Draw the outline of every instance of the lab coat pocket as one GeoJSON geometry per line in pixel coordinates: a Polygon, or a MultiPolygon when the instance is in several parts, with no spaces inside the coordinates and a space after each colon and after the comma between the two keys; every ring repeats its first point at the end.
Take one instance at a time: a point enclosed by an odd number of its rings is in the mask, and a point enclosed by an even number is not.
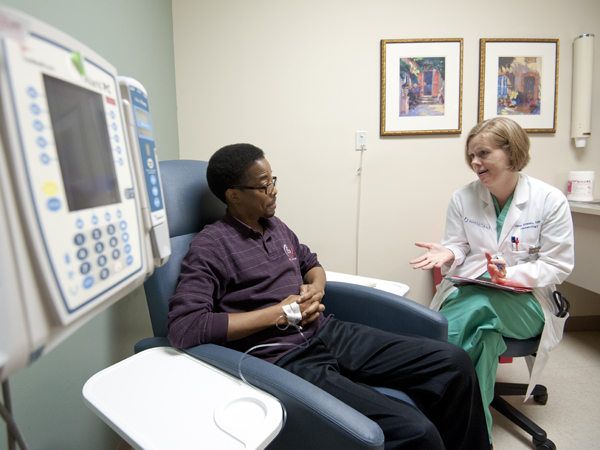
{"type": "Polygon", "coordinates": [[[569,316],[568,312],[565,317],[558,317],[553,315],[552,320],[551,334],[552,338],[552,344],[551,348],[554,348],[558,343],[562,339],[564,330],[565,323],[569,316]]]}
{"type": "MultiPolygon", "coordinates": [[[[512,265],[524,264],[524,263],[536,261],[539,257],[540,246],[537,244],[534,245],[526,243],[518,243],[518,251],[514,246],[510,253],[512,260],[512,265]]],[[[534,240],[529,242],[535,242],[534,240]]]]}
{"type": "Polygon", "coordinates": [[[520,250],[518,251],[514,250],[509,253],[511,261],[509,261],[509,265],[513,266],[516,265],[523,264],[529,261],[530,254],[528,249],[526,250],[520,250]]]}

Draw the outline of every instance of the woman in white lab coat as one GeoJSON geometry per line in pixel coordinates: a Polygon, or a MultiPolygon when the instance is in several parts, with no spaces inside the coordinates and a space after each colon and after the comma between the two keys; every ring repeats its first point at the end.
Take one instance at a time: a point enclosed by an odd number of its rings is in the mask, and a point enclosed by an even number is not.
{"type": "Polygon", "coordinates": [[[522,128],[511,119],[499,117],[478,124],[471,130],[466,143],[466,161],[480,179],[465,186],[454,193],[448,206],[445,233],[441,244],[415,243],[428,250],[426,254],[411,261],[415,269],[441,268],[442,273],[463,277],[486,279],[499,284],[515,285],[534,288],[532,293],[518,293],[477,285],[456,285],[445,279],[439,285],[430,307],[446,315],[449,323],[449,340],[465,349],[473,360],[479,379],[491,439],[492,418],[488,407],[492,400],[499,356],[506,350],[503,337],[526,339],[542,334],[541,342],[535,359],[528,360],[530,375],[529,396],[548,358],[550,350],[556,346],[562,337],[566,317],[557,317],[558,309],[553,297],[554,286],[563,282],[572,270],[574,260],[572,219],[567,199],[558,189],[520,172],[529,161],[529,138],[522,128]]]}

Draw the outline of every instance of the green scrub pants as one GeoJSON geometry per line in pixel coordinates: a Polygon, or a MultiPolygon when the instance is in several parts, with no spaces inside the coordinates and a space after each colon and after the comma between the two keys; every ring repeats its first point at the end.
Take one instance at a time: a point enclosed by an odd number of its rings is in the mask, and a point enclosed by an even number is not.
{"type": "Polygon", "coordinates": [[[449,321],[449,341],[463,348],[469,355],[474,364],[479,381],[490,440],[491,436],[492,417],[489,408],[494,395],[494,386],[498,364],[498,358],[507,349],[502,336],[517,339],[527,339],[541,334],[545,322],[543,310],[532,293],[517,293],[476,285],[465,285],[453,292],[444,302],[440,311],[449,321]]]}

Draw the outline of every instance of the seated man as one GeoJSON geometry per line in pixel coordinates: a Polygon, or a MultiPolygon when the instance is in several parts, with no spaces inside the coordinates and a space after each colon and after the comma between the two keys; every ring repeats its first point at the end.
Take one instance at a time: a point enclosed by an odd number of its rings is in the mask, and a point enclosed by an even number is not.
{"type": "Polygon", "coordinates": [[[168,337],[174,347],[183,348],[209,343],[220,344],[243,352],[255,346],[271,343],[288,344],[257,347],[251,354],[277,365],[314,384],[373,420],[384,432],[386,449],[463,449],[482,450],[490,447],[477,378],[470,359],[462,349],[451,344],[415,336],[394,334],[325,316],[322,301],[325,292],[326,276],[316,257],[276,215],[276,180],[262,150],[248,144],[237,144],[222,148],[211,157],[207,171],[207,181],[212,192],[228,206],[223,220],[205,227],[194,239],[182,265],[176,293],[169,301],[168,337]],[[406,392],[421,409],[384,395],[369,386],[388,387],[406,392]],[[283,307],[296,303],[301,311],[301,334],[295,326],[284,327],[289,323],[283,307]]]}

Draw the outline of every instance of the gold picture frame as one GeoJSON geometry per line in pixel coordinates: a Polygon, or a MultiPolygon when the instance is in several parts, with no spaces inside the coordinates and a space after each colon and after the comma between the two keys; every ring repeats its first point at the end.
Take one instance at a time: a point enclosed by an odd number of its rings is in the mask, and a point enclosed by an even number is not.
{"type": "Polygon", "coordinates": [[[556,133],[557,112],[559,39],[480,39],[480,76],[478,117],[479,121],[501,116],[506,116],[516,121],[528,133],[556,133]]]}
{"type": "Polygon", "coordinates": [[[446,39],[398,39],[381,41],[381,97],[380,136],[460,134],[462,130],[462,87],[463,65],[463,38],[448,38],[446,39]]]}

